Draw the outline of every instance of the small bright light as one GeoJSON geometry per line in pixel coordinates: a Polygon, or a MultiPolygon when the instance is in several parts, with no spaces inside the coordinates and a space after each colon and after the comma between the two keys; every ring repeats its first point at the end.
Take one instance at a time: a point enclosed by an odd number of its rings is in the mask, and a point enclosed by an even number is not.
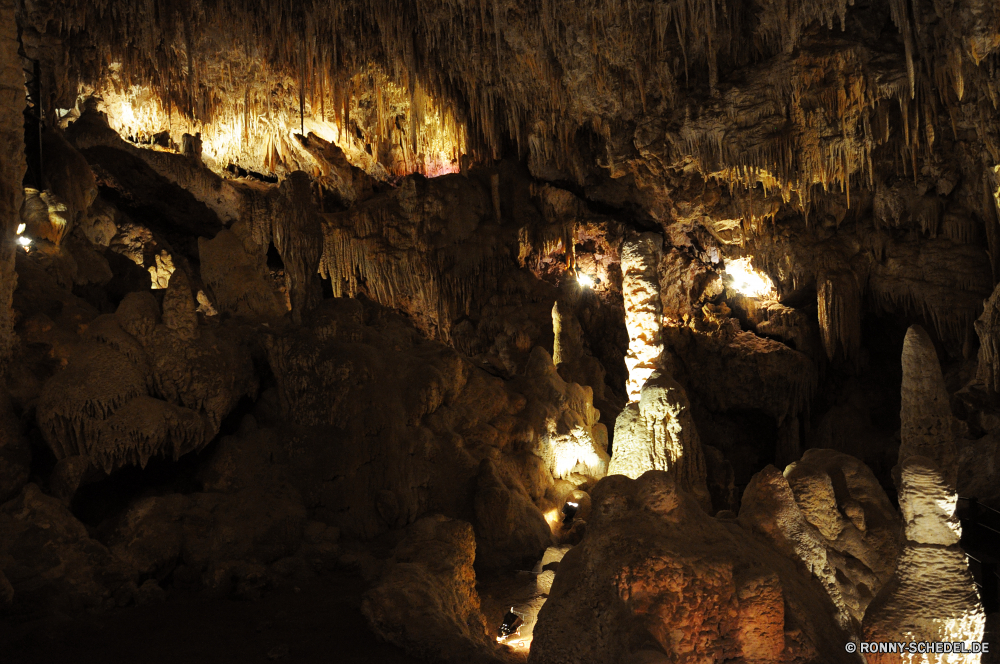
{"type": "Polygon", "coordinates": [[[593,288],[595,284],[594,279],[590,276],[582,273],[578,273],[577,276],[578,283],[585,287],[589,288],[593,288]]]}
{"type": "Polygon", "coordinates": [[[738,259],[726,261],[725,273],[732,278],[731,288],[746,296],[753,297],[763,297],[774,292],[773,284],[767,275],[752,268],[750,257],[745,257],[738,259]]]}
{"type": "Polygon", "coordinates": [[[135,116],[131,105],[128,101],[123,101],[120,106],[120,109],[122,117],[127,123],[131,123],[135,121],[135,116]]]}
{"type": "Polygon", "coordinates": [[[578,503],[570,501],[567,501],[567,505],[573,508],[577,508],[579,506],[578,503]]]}
{"type": "Polygon", "coordinates": [[[24,231],[26,227],[26,224],[22,223],[18,225],[16,232],[17,235],[21,235],[24,231]]]}
{"type": "Polygon", "coordinates": [[[24,247],[28,247],[32,243],[31,239],[25,236],[20,236],[17,240],[20,245],[24,247]]]}

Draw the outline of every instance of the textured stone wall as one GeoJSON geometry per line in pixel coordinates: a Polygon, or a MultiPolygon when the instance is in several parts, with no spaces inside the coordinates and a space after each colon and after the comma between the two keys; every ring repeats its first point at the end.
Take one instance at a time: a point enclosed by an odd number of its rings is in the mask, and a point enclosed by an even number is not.
{"type": "Polygon", "coordinates": [[[18,54],[17,29],[14,14],[14,3],[9,0],[0,0],[0,373],[5,369],[10,356],[14,340],[11,306],[13,292],[16,285],[16,274],[14,268],[14,236],[18,222],[23,192],[21,184],[25,168],[23,137],[24,82],[21,62],[18,54]]]}

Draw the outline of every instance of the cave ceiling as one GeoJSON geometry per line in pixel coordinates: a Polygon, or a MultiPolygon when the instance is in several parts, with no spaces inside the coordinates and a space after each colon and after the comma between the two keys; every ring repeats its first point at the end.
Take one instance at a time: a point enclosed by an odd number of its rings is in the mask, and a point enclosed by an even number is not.
{"type": "Polygon", "coordinates": [[[73,108],[82,89],[104,94],[113,123],[139,140],[168,128],[172,135],[196,129],[218,144],[217,157],[266,174],[295,169],[291,131],[316,129],[351,147],[359,162],[378,162],[388,175],[458,171],[464,154],[473,162],[514,155],[528,158],[536,175],[585,187],[590,198],[629,206],[635,215],[666,223],[704,214],[726,234],[726,219],[739,218],[749,227],[786,209],[806,217],[831,194],[854,214],[871,214],[866,195],[904,179],[935,184],[939,172],[958,166],[964,188],[995,188],[992,166],[1000,162],[995,116],[1000,97],[996,50],[1000,41],[1000,9],[992,2],[753,2],[731,1],[513,3],[509,2],[37,2],[25,2],[23,34],[28,55],[41,60],[50,109],[73,108]],[[700,201],[677,193],[694,178],[725,188],[721,201],[700,201]],[[136,117],[131,105],[153,117],[136,117]]]}
{"type": "MultiPolygon", "coordinates": [[[[339,596],[366,631],[342,639],[360,649],[387,643],[425,662],[857,662],[847,641],[978,641],[997,630],[997,605],[968,558],[997,548],[963,536],[959,504],[1000,506],[1000,2],[980,0],[0,0],[0,472],[0,617],[64,616],[157,602],[194,590],[218,599],[267,600],[274,593],[339,596]]],[[[283,659],[291,649],[270,644],[267,658],[283,659]]]]}

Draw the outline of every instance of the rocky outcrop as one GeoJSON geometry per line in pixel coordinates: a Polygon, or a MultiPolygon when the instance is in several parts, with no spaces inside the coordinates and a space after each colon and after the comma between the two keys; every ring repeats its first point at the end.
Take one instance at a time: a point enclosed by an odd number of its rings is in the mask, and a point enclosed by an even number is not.
{"type": "Polygon", "coordinates": [[[859,621],[864,614],[866,605],[889,580],[895,568],[902,544],[901,535],[902,521],[871,470],[858,459],[832,450],[811,449],[806,451],[801,459],[787,467],[784,474],[794,495],[796,503],[807,521],[815,527],[826,542],[828,557],[834,569],[852,617],[859,621]]]}
{"type": "Polygon", "coordinates": [[[769,467],[755,475],[743,496],[740,512],[740,522],[766,539],[781,552],[800,561],[825,588],[838,609],[841,623],[856,634],[869,603],[892,576],[901,545],[900,536],[901,522],[871,471],[857,459],[833,450],[807,450],[801,460],[788,466],[783,475],[775,467],[769,467]]]}
{"type": "Polygon", "coordinates": [[[619,416],[615,426],[614,451],[608,470],[608,474],[620,474],[636,479],[648,470],[661,470],[669,472],[680,488],[692,494],[706,511],[711,511],[711,501],[706,482],[706,465],[697,430],[690,412],[690,405],[683,388],[664,371],[654,371],[643,386],[639,400],[630,402],[619,416]]]}
{"type": "Polygon", "coordinates": [[[837,617],[838,624],[845,630],[853,631],[852,616],[856,621],[864,611],[853,617],[850,611],[858,612],[857,592],[849,592],[849,597],[845,597],[843,588],[837,577],[837,572],[830,559],[827,543],[818,529],[809,523],[796,501],[788,482],[776,468],[770,466],[755,475],[743,494],[739,516],[740,522],[748,531],[753,532],[767,541],[787,558],[800,560],[804,566],[821,584],[838,610],[837,617]]]}
{"type": "MultiPolygon", "coordinates": [[[[399,528],[432,511],[476,524],[482,561],[509,561],[532,555],[548,544],[539,505],[553,481],[539,450],[549,431],[546,417],[553,417],[552,430],[562,421],[588,424],[566,413],[587,406],[583,389],[573,385],[580,403],[559,401],[557,394],[522,395],[516,381],[509,386],[459,357],[453,350],[421,337],[410,323],[372,303],[364,305],[359,300],[327,300],[310,316],[308,327],[275,334],[267,341],[268,357],[278,384],[279,422],[285,427],[293,449],[302,450],[288,458],[288,471],[316,516],[352,536],[370,537],[389,528],[399,528]],[[494,510],[489,501],[502,499],[507,508],[494,510]],[[478,515],[473,496],[481,496],[483,509],[478,515]],[[515,527],[524,537],[509,537],[515,527]]],[[[548,374],[565,387],[544,351],[548,374]]],[[[546,387],[544,380],[523,382],[546,387]]]]}
{"type": "Polygon", "coordinates": [[[199,238],[199,253],[201,277],[214,296],[217,308],[224,313],[256,320],[266,321],[280,316],[287,312],[286,306],[270,282],[263,255],[254,255],[247,252],[237,232],[224,228],[213,239],[199,238]]]}
{"type": "MultiPolygon", "coordinates": [[[[955,424],[935,348],[926,332],[917,325],[907,331],[902,354],[903,376],[901,418],[902,424],[899,463],[894,471],[905,528],[905,543],[893,577],[873,601],[864,619],[865,640],[892,641],[980,641],[984,632],[985,614],[968,567],[968,559],[959,545],[961,529],[955,514],[958,464],[955,436],[955,424]]],[[[967,661],[979,662],[980,654],[964,655],[939,655],[927,660],[933,662],[967,661]]],[[[870,659],[877,664],[899,661],[898,656],[876,655],[870,659]]]]}
{"type": "Polygon", "coordinates": [[[467,523],[436,515],[423,518],[409,526],[402,541],[396,546],[383,577],[365,594],[362,610],[373,629],[380,637],[403,648],[416,656],[433,661],[486,663],[503,661],[495,641],[489,634],[481,611],[473,565],[476,555],[476,545],[472,527],[467,523]]]}
{"type": "Polygon", "coordinates": [[[532,351],[523,376],[513,378],[510,385],[527,399],[526,408],[522,416],[526,424],[532,428],[537,438],[536,454],[541,457],[553,479],[570,479],[576,484],[603,477],[607,472],[609,462],[607,428],[599,422],[600,414],[593,406],[593,390],[589,387],[566,381],[558,373],[552,359],[544,349],[536,346],[532,351]]]}
{"type": "Polygon", "coordinates": [[[79,455],[90,459],[92,464],[106,473],[128,464],[144,466],[154,454],[176,458],[210,443],[223,419],[242,397],[256,389],[247,350],[227,337],[224,330],[215,331],[199,325],[193,297],[184,272],[176,271],[164,296],[162,311],[150,294],[132,294],[124,299],[115,314],[101,316],[88,326],[82,343],[71,352],[65,369],[56,373],[41,389],[37,418],[46,441],[58,459],[79,455]]]}
{"type": "Polygon", "coordinates": [[[23,434],[20,421],[14,412],[8,395],[5,390],[0,390],[0,502],[4,502],[17,495],[28,481],[31,459],[31,452],[28,440],[23,434]]]}
{"type": "Polygon", "coordinates": [[[36,484],[28,484],[16,498],[0,506],[0,569],[8,582],[13,609],[23,615],[43,616],[52,611],[72,612],[87,609],[105,608],[115,605],[115,595],[124,589],[129,600],[127,585],[129,577],[121,571],[120,562],[105,546],[90,537],[86,527],[74,517],[62,502],[43,493],[36,484]]]}
{"type": "Polygon", "coordinates": [[[714,334],[692,330],[685,327],[665,327],[664,333],[669,359],[667,365],[674,376],[686,384],[689,396],[713,412],[724,412],[730,410],[757,410],[773,418],[779,425],[802,411],[818,385],[818,370],[810,358],[785,344],[747,332],[740,331],[737,323],[731,319],[714,334]]]}
{"type": "Polygon", "coordinates": [[[977,378],[994,392],[1000,392],[1000,288],[999,286],[985,302],[982,314],[975,323],[975,329],[980,341],[978,357],[977,378]]]}
{"type": "Polygon", "coordinates": [[[763,662],[854,661],[842,651],[846,635],[831,616],[835,609],[819,584],[802,573],[795,563],[747,534],[735,522],[710,518],[664,471],[649,471],[636,480],[610,475],[592,491],[593,507],[585,539],[562,558],[548,600],[539,613],[529,660],[532,664],[583,662],[699,662],[706,657],[763,662]]]}
{"type": "Polygon", "coordinates": [[[122,568],[131,576],[161,575],[177,566],[184,566],[184,575],[199,581],[207,588],[224,592],[232,590],[231,584],[262,576],[266,565],[295,554],[301,547],[307,514],[299,497],[293,494],[270,493],[256,488],[224,494],[218,493],[172,494],[141,499],[132,504],[116,529],[108,548],[121,560],[122,568]]]}
{"type": "Polygon", "coordinates": [[[508,568],[537,558],[552,543],[552,532],[548,523],[528,494],[518,482],[504,481],[491,459],[483,459],[475,480],[476,487],[473,501],[477,547],[482,553],[478,565],[485,569],[508,568]]]}
{"type": "Polygon", "coordinates": [[[288,276],[291,307],[293,319],[300,323],[303,315],[317,305],[322,297],[318,274],[323,247],[323,234],[320,218],[313,199],[312,184],[307,174],[296,170],[279,188],[280,197],[272,210],[271,235],[275,247],[281,256],[288,276]]]}

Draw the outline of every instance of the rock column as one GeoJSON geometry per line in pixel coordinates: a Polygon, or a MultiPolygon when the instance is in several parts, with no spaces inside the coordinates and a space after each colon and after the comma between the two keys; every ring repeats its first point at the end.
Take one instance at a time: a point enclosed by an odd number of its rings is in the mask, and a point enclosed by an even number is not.
{"type": "MultiPolygon", "coordinates": [[[[893,577],[871,603],[864,618],[864,637],[866,641],[926,641],[930,642],[981,641],[984,633],[985,615],[968,567],[968,558],[959,545],[961,528],[955,516],[957,468],[955,429],[947,392],[934,347],[927,333],[920,326],[913,326],[907,331],[902,356],[903,373],[899,462],[894,471],[905,528],[905,543],[893,577]]],[[[979,664],[980,654],[932,654],[911,660],[932,663],[958,662],[979,664]]],[[[869,655],[868,664],[884,664],[903,661],[900,655],[869,655]]]]}
{"type": "Polygon", "coordinates": [[[696,427],[690,412],[690,404],[683,387],[665,372],[655,371],[642,388],[639,402],[630,402],[616,420],[613,455],[608,470],[608,474],[621,474],[635,480],[649,470],[661,470],[669,472],[679,487],[693,495],[703,509],[711,513],[711,499],[707,488],[705,459],[696,427]]]}
{"type": "Polygon", "coordinates": [[[621,254],[621,267],[623,274],[623,290],[627,328],[629,336],[629,347],[626,363],[629,374],[627,389],[629,401],[639,401],[644,384],[656,368],[656,363],[663,350],[661,335],[661,308],[659,282],[657,270],[662,254],[662,238],[659,234],[649,232],[638,234],[630,233],[623,244],[621,254]]]}

